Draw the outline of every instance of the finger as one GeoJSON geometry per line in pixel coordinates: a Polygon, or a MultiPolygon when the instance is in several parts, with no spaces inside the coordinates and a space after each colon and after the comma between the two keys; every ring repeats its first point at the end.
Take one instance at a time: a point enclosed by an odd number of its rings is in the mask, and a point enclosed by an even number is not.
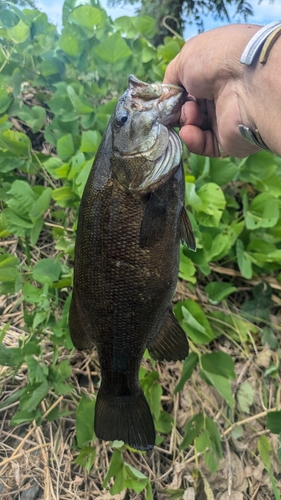
{"type": "Polygon", "coordinates": [[[188,95],[186,102],[182,106],[181,108],[174,117],[170,125],[175,126],[179,126],[181,127],[186,124],[192,124],[195,119],[196,123],[195,124],[199,126],[205,124],[204,115],[200,108],[197,104],[196,98],[194,96],[188,95]],[[197,118],[197,114],[199,115],[197,118]]]}
{"type": "Polygon", "coordinates": [[[182,83],[179,78],[178,71],[178,61],[179,53],[169,64],[166,69],[166,70],[163,81],[164,84],[177,84],[182,85],[182,83]]]}
{"type": "Polygon", "coordinates": [[[181,129],[179,134],[181,138],[185,143],[188,149],[195,154],[212,157],[219,157],[220,153],[218,147],[218,143],[216,138],[214,134],[211,130],[205,130],[205,131],[198,127],[193,125],[184,125],[181,129]]]}
{"type": "Polygon", "coordinates": [[[208,119],[207,115],[203,112],[202,108],[196,102],[189,100],[182,106],[181,111],[180,124],[181,126],[188,125],[194,125],[201,128],[205,130],[205,129],[209,128],[208,125],[208,119]]]}

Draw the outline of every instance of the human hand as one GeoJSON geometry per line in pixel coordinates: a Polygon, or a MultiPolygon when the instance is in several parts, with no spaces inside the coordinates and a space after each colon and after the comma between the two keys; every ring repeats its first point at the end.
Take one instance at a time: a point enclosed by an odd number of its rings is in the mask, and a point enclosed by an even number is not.
{"type": "Polygon", "coordinates": [[[253,25],[230,25],[200,34],[187,41],[181,51],[169,64],[166,71],[164,83],[181,84],[189,93],[188,99],[182,107],[179,121],[181,129],[180,136],[191,152],[212,157],[216,157],[226,154],[238,157],[244,157],[261,150],[257,146],[253,146],[246,141],[239,132],[238,125],[243,124],[255,129],[255,125],[252,121],[247,81],[243,66],[240,62],[241,55],[247,43],[260,27],[253,25]]]}

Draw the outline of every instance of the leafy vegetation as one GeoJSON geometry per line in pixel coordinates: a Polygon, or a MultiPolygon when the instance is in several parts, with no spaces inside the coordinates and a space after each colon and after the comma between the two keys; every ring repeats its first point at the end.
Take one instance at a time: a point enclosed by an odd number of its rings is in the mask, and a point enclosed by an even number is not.
{"type": "MultiPolygon", "coordinates": [[[[167,64],[180,50],[182,42],[169,36],[156,48],[150,41],[156,33],[155,20],[149,16],[121,17],[113,22],[95,0],[85,3],[66,0],[63,9],[63,27],[60,34],[44,14],[34,9],[21,10],[10,4],[1,7],[0,24],[1,49],[0,56],[0,198],[2,206],[0,217],[0,292],[3,324],[0,333],[0,355],[2,390],[0,408],[5,436],[10,434],[10,424],[26,434],[22,446],[33,433],[37,437],[46,468],[46,449],[50,449],[58,471],[57,492],[48,498],[68,498],[58,455],[62,436],[66,443],[61,451],[63,457],[67,449],[73,463],[70,477],[76,477],[77,499],[92,477],[97,492],[107,487],[112,495],[128,491],[131,498],[154,498],[162,491],[166,498],[183,498],[190,490],[203,491],[208,500],[213,477],[225,459],[229,468],[246,441],[248,457],[265,469],[272,487],[272,498],[279,499],[280,477],[276,472],[281,462],[280,380],[281,202],[281,159],[266,151],[245,159],[209,159],[185,153],[186,183],[186,201],[197,239],[197,253],[181,248],[180,278],[175,298],[175,313],[190,340],[191,352],[183,364],[157,364],[146,355],[140,371],[140,380],[153,415],[157,432],[157,450],[147,458],[118,442],[100,445],[93,434],[95,391],[99,385],[98,363],[95,352],[88,355],[75,352],[68,333],[68,319],[73,269],[74,244],[79,204],[85,183],[101,138],[117,100],[126,87],[128,74],[133,73],[145,81],[161,81],[167,64]],[[171,482],[172,470],[178,479],[171,482]]],[[[6,482],[5,470],[19,452],[18,448],[9,456],[11,445],[9,441],[0,468],[6,482]]],[[[233,481],[232,488],[253,494],[255,486],[249,474],[244,489],[233,481]]],[[[224,483],[224,491],[232,487],[229,474],[224,483]]],[[[260,479],[261,496],[267,482],[260,479]]]]}
{"type": "Polygon", "coordinates": [[[135,4],[138,6],[137,13],[140,15],[148,15],[152,17],[156,20],[157,31],[153,38],[153,42],[157,45],[163,42],[165,36],[173,33],[178,36],[182,35],[184,27],[187,23],[195,23],[200,31],[204,31],[204,19],[207,14],[211,15],[216,19],[220,19],[221,21],[236,22],[242,19],[246,21],[249,17],[253,15],[253,9],[251,3],[246,0],[196,0],[164,0],[155,0],[152,2],[149,0],[141,0],[141,3],[137,0],[108,0],[108,5],[127,4],[135,4]],[[228,13],[231,8],[232,14],[228,13]]]}

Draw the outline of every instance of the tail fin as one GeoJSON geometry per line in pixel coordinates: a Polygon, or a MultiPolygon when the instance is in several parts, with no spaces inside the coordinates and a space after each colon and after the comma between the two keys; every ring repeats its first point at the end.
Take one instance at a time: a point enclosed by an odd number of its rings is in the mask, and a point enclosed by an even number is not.
{"type": "Polygon", "coordinates": [[[151,449],[155,443],[155,430],[153,421],[149,406],[141,389],[137,390],[135,395],[131,396],[114,396],[110,394],[101,386],[97,397],[95,409],[95,432],[97,437],[107,441],[120,440],[134,448],[144,451],[151,449]]]}

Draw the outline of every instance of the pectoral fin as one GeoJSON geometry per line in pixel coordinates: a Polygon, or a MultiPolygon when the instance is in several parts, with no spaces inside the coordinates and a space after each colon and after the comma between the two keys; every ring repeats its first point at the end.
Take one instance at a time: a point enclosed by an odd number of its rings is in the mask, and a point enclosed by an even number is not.
{"type": "Polygon", "coordinates": [[[185,207],[183,207],[182,210],[181,215],[180,228],[181,238],[192,251],[196,251],[196,244],[194,235],[191,223],[185,207]]]}
{"type": "Polygon", "coordinates": [[[188,354],[189,348],[187,338],[185,333],[178,322],[171,309],[169,310],[165,320],[161,328],[151,346],[148,347],[150,355],[156,360],[163,361],[161,360],[172,361],[183,360],[188,354]]]}
{"type": "Polygon", "coordinates": [[[149,248],[153,246],[160,240],[163,235],[163,227],[165,227],[165,223],[167,216],[167,201],[163,198],[161,199],[152,191],[145,210],[141,226],[140,233],[140,244],[141,248],[149,248]]]}

